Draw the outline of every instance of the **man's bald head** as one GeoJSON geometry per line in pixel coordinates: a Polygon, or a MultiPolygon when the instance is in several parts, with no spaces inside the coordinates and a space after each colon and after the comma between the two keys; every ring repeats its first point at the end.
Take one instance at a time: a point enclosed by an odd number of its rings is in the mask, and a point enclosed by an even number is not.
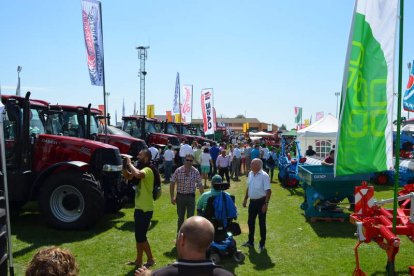
{"type": "Polygon", "coordinates": [[[262,169],[263,165],[263,163],[261,159],[257,158],[256,158],[251,161],[251,168],[254,173],[256,173],[262,169]]]}
{"type": "Polygon", "coordinates": [[[185,238],[185,245],[189,250],[194,251],[205,254],[214,238],[214,228],[211,222],[204,218],[200,216],[194,216],[187,219],[182,225],[179,232],[179,238],[185,238]]]}

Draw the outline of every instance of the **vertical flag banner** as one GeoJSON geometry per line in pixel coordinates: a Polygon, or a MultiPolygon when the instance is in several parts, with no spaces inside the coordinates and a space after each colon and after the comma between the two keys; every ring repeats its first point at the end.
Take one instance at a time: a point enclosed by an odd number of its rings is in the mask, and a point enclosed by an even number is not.
{"type": "Polygon", "coordinates": [[[387,170],[393,167],[392,152],[392,123],[394,80],[394,60],[398,4],[398,0],[358,0],[356,3],[349,41],[344,73],[338,134],[337,138],[335,170],[335,175],[346,175],[360,173],[368,173],[387,170]]]}
{"type": "Polygon", "coordinates": [[[166,111],[166,118],[168,122],[172,122],[173,121],[172,112],[170,111],[166,111]]]}
{"type": "Polygon", "coordinates": [[[302,119],[302,108],[300,107],[295,107],[295,123],[297,124],[301,123],[302,119]]]}
{"type": "Polygon", "coordinates": [[[406,90],[404,94],[403,101],[403,106],[404,110],[413,112],[414,110],[414,60],[410,67],[410,73],[408,81],[406,90]]]}
{"type": "Polygon", "coordinates": [[[310,119],[305,119],[304,122],[304,126],[306,127],[310,125],[310,119]]]}
{"type": "Polygon", "coordinates": [[[136,102],[134,102],[133,115],[136,115],[136,102]]]}
{"type": "Polygon", "coordinates": [[[213,114],[213,93],[212,89],[203,89],[201,92],[201,102],[203,121],[203,128],[205,135],[214,135],[214,131],[216,123],[213,114]]]}
{"type": "MultiPolygon", "coordinates": [[[[105,117],[104,105],[98,105],[98,108],[105,117]]],[[[104,119],[100,119],[99,121],[103,124],[104,124],[104,119]]]]}
{"type": "Polygon", "coordinates": [[[181,106],[181,118],[183,123],[191,123],[192,117],[192,102],[193,90],[193,86],[191,85],[183,85],[183,91],[184,101],[181,106]]]}
{"type": "Polygon", "coordinates": [[[117,110],[115,110],[115,126],[117,126],[117,110]]]}
{"type": "Polygon", "coordinates": [[[150,118],[155,118],[155,109],[154,105],[147,105],[147,117],[150,118]]]}
{"type": "Polygon", "coordinates": [[[104,54],[103,49],[102,28],[102,24],[100,11],[100,7],[101,3],[95,0],[81,0],[82,12],[82,20],[83,24],[84,34],[87,56],[87,63],[91,81],[91,85],[103,86],[103,77],[104,54]]]}
{"type": "Polygon", "coordinates": [[[181,123],[181,119],[180,114],[175,114],[175,123],[181,123]]]}
{"type": "Polygon", "coordinates": [[[216,124],[217,120],[216,111],[215,107],[213,107],[213,117],[214,125],[213,123],[214,131],[216,131],[217,127],[217,122],[216,124]]]}
{"type": "Polygon", "coordinates": [[[321,112],[317,112],[316,115],[316,121],[318,121],[323,118],[324,118],[324,112],[323,111],[321,112]]]}
{"type": "Polygon", "coordinates": [[[125,105],[124,100],[123,98],[122,111],[122,115],[124,118],[125,114],[125,105]]]}
{"type": "Polygon", "coordinates": [[[177,72],[175,88],[173,103],[172,113],[173,112],[175,114],[179,114],[180,112],[180,86],[179,73],[177,72]]]}
{"type": "Polygon", "coordinates": [[[243,133],[246,133],[247,131],[247,123],[243,123],[243,133]]]}

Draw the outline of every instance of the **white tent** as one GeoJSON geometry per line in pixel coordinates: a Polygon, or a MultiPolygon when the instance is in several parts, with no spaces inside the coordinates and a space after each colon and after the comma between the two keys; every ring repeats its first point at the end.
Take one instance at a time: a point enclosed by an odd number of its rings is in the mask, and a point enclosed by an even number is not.
{"type": "Polygon", "coordinates": [[[273,136],[274,134],[261,131],[262,132],[249,132],[249,136],[273,136]]]}
{"type": "Polygon", "coordinates": [[[338,119],[329,113],[327,116],[311,125],[301,130],[297,131],[297,138],[300,142],[300,146],[303,153],[305,153],[310,144],[318,154],[323,157],[327,155],[332,147],[332,146],[336,144],[336,139],[338,128],[338,119]]]}

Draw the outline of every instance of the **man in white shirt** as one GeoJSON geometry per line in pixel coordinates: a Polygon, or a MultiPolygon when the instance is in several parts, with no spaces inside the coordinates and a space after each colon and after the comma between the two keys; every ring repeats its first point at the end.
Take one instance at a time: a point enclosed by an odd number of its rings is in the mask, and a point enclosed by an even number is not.
{"type": "Polygon", "coordinates": [[[180,148],[179,153],[180,159],[181,157],[182,164],[185,164],[185,157],[190,154],[194,156],[194,153],[192,148],[188,143],[188,141],[184,140],[183,143],[184,143],[180,148]]]}
{"type": "Polygon", "coordinates": [[[229,170],[230,164],[230,156],[228,155],[226,155],[226,151],[224,148],[221,152],[221,155],[218,156],[216,161],[216,165],[218,170],[219,175],[224,179],[224,175],[226,178],[226,180],[229,184],[230,182],[229,170]]]}
{"type": "Polygon", "coordinates": [[[241,160],[241,151],[239,148],[238,144],[236,144],[233,151],[232,167],[231,172],[231,178],[233,178],[233,173],[235,176],[234,180],[237,181],[239,181],[239,177],[241,160]]]}
{"type": "Polygon", "coordinates": [[[172,172],[173,162],[175,156],[175,152],[172,149],[172,145],[170,144],[168,144],[167,149],[164,153],[163,158],[164,156],[164,179],[165,177],[164,183],[169,183],[170,181],[171,176],[172,172]]]}
{"type": "Polygon", "coordinates": [[[151,147],[149,149],[151,153],[152,159],[150,160],[154,161],[157,158],[159,157],[159,152],[157,148],[156,148],[154,144],[151,144],[151,147]]]}
{"type": "Polygon", "coordinates": [[[247,242],[242,246],[253,247],[254,245],[254,238],[256,216],[260,217],[259,218],[259,222],[261,241],[260,239],[259,248],[260,252],[263,252],[265,249],[266,233],[266,215],[271,194],[270,178],[268,174],[262,170],[262,166],[263,164],[261,160],[256,158],[251,161],[251,170],[249,173],[247,183],[248,185],[243,203],[243,207],[247,207],[247,199],[250,198],[250,201],[248,211],[248,216],[249,238],[247,242]]]}

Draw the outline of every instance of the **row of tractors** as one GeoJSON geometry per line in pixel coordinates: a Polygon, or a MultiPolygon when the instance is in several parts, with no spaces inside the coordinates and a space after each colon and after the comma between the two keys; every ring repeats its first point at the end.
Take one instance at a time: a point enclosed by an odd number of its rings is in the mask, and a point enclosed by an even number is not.
{"type": "Polygon", "coordinates": [[[99,110],[89,107],[58,105],[51,105],[46,101],[30,99],[30,91],[24,97],[1,95],[1,100],[6,110],[4,122],[5,150],[9,200],[12,210],[16,210],[29,201],[37,201],[41,212],[49,224],[60,229],[86,229],[94,225],[104,212],[114,212],[123,207],[133,194],[132,187],[125,182],[122,176],[123,167],[121,153],[136,157],[138,152],[149,144],[164,146],[168,144],[178,147],[181,140],[204,142],[204,138],[184,133],[184,124],[180,129],[180,133],[168,123],[137,116],[124,117],[123,129],[131,135],[120,135],[109,131],[109,126],[99,124],[103,117],[99,110]],[[169,130],[171,134],[166,131],[160,131],[161,127],[169,130]]]}

